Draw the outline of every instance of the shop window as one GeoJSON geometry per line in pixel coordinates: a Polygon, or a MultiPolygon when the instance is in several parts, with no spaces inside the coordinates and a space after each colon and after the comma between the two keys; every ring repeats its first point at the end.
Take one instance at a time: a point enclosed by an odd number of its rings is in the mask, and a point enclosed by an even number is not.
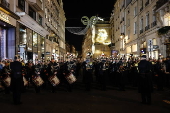
{"type": "Polygon", "coordinates": [[[38,46],[37,43],[38,39],[37,41],[38,37],[38,34],[35,32],[33,32],[33,47],[37,47],[38,46]]]}
{"type": "Polygon", "coordinates": [[[33,39],[33,37],[32,39],[33,34],[32,30],[27,28],[27,49],[28,51],[32,51],[32,45],[33,43],[32,44],[33,39]]]}
{"type": "Polygon", "coordinates": [[[25,11],[25,0],[18,0],[18,6],[21,10],[25,11]]]}
{"type": "Polygon", "coordinates": [[[33,18],[35,21],[36,19],[36,13],[29,5],[29,16],[33,18]]]}
{"type": "Polygon", "coordinates": [[[19,43],[22,44],[26,44],[27,42],[27,38],[26,40],[27,34],[26,26],[25,26],[21,24],[20,23],[19,34],[19,43]]]}

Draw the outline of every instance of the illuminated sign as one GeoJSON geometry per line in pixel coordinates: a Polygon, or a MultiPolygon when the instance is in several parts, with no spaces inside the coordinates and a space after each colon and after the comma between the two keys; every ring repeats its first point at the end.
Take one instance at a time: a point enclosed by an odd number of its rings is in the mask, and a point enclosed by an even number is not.
{"type": "Polygon", "coordinates": [[[1,11],[0,12],[0,19],[5,20],[3,21],[9,22],[10,20],[9,14],[8,16],[6,13],[5,13],[1,11]]]}

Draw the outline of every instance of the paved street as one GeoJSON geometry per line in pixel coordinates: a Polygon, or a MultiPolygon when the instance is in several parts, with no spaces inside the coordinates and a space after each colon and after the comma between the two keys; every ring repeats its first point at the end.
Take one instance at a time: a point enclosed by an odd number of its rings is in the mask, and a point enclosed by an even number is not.
{"type": "Polygon", "coordinates": [[[170,113],[170,103],[168,103],[170,100],[170,90],[168,89],[163,90],[165,91],[155,91],[152,95],[152,105],[144,105],[140,103],[140,95],[141,94],[137,93],[137,88],[127,86],[126,91],[118,91],[116,87],[107,86],[108,90],[106,91],[101,91],[96,84],[93,84],[93,88],[92,91],[88,92],[84,90],[84,86],[81,82],[80,79],[78,82],[74,84],[74,88],[73,92],[67,92],[64,86],[62,86],[58,89],[56,93],[52,93],[48,90],[41,90],[41,94],[36,94],[34,90],[32,87],[27,90],[27,92],[22,94],[22,100],[23,104],[21,105],[13,105],[12,102],[12,94],[7,95],[3,94],[3,92],[0,93],[0,113],[12,113],[10,112],[17,113],[64,113],[101,113],[105,112],[110,113],[125,113],[123,112],[132,113],[170,113]]]}

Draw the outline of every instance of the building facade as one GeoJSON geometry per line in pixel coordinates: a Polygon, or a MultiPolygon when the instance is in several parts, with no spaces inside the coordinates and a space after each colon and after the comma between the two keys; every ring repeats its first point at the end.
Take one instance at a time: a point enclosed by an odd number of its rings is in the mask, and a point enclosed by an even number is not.
{"type": "Polygon", "coordinates": [[[158,30],[158,34],[160,38],[159,37],[160,41],[160,54],[161,52],[160,56],[166,57],[164,56],[170,56],[170,0],[158,0],[156,3],[156,7],[155,11],[156,11],[157,24],[159,29],[158,30]]]}
{"type": "Polygon", "coordinates": [[[113,15],[114,13],[114,34],[115,46],[115,50],[119,51],[119,52],[120,57],[124,57],[126,56],[127,58],[132,57],[138,57],[143,54],[147,54],[148,58],[158,59],[161,54],[163,54],[163,51],[161,46],[160,37],[157,32],[159,27],[157,23],[156,10],[156,4],[158,0],[117,0],[114,6],[113,15]]]}
{"type": "Polygon", "coordinates": [[[66,22],[65,14],[63,8],[63,4],[62,0],[44,0],[46,1],[45,6],[45,28],[48,30],[49,34],[47,37],[45,43],[46,41],[46,59],[49,60],[52,58],[53,58],[58,61],[61,60],[65,60],[66,51],[65,50],[65,20],[66,22]]]}
{"type": "Polygon", "coordinates": [[[47,60],[52,58],[59,59],[64,56],[65,52],[65,20],[66,22],[65,14],[63,9],[63,5],[62,0],[0,0],[0,15],[1,13],[0,20],[1,21],[0,32],[1,44],[0,59],[12,58],[16,55],[20,56],[21,60],[27,60],[25,61],[31,60],[34,62],[38,60],[47,60]]]}

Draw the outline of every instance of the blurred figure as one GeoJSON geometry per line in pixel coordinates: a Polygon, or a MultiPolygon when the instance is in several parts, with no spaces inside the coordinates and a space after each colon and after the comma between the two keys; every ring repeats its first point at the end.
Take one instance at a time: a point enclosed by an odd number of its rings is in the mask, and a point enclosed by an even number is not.
{"type": "Polygon", "coordinates": [[[3,79],[2,86],[3,86],[5,90],[5,94],[9,94],[10,92],[10,83],[8,83],[7,81],[3,81],[8,78],[6,77],[10,77],[10,75],[11,71],[9,67],[9,63],[7,62],[6,61],[5,65],[2,70],[2,81],[3,79]]]}

